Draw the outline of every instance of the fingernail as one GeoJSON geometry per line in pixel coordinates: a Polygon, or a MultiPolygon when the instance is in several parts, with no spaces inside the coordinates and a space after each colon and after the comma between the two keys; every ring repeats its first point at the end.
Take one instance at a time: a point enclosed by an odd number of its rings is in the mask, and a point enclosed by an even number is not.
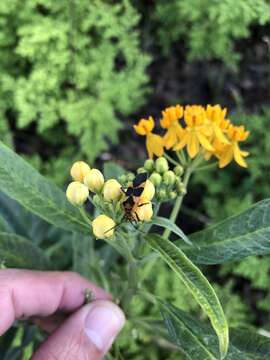
{"type": "Polygon", "coordinates": [[[86,318],[85,325],[85,331],[90,340],[100,351],[107,352],[111,345],[113,341],[123,326],[125,321],[124,315],[120,309],[114,304],[110,302],[104,301],[99,301],[95,304],[92,304],[89,312],[86,318]]]}

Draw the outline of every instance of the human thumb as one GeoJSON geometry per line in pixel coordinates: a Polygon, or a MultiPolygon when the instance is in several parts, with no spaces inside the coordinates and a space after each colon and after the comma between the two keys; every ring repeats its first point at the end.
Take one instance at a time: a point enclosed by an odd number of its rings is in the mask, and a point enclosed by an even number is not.
{"type": "Polygon", "coordinates": [[[117,335],[123,326],[125,321],[124,315],[121,309],[112,302],[103,300],[97,300],[83,307],[69,317],[58,329],[53,332],[32,357],[32,360],[72,360],[76,359],[99,360],[107,353],[117,335]]]}

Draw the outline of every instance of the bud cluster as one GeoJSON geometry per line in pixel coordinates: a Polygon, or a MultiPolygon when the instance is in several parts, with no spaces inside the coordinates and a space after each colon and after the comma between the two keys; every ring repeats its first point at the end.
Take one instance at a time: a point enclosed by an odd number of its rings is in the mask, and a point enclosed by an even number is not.
{"type": "MultiPolygon", "coordinates": [[[[128,197],[125,193],[125,188],[132,185],[134,174],[128,174],[125,178],[126,186],[123,187],[116,179],[109,179],[105,181],[103,174],[97,169],[93,168],[91,169],[89,165],[82,161],[76,161],[71,168],[70,173],[73,180],[68,186],[66,192],[67,199],[74,205],[81,206],[88,200],[92,203],[101,215],[97,216],[92,222],[92,228],[94,235],[98,238],[107,238],[113,236],[116,225],[126,220],[126,211],[124,203],[128,197]]],[[[150,180],[146,180],[142,194],[138,197],[134,197],[134,207],[130,211],[129,215],[135,221],[150,221],[153,215],[152,205],[151,201],[155,194],[155,188],[153,184],[150,180]]]]}
{"type": "Polygon", "coordinates": [[[170,170],[169,165],[167,159],[163,157],[160,157],[155,160],[149,159],[146,160],[143,167],[137,170],[138,173],[147,171],[149,178],[156,190],[156,197],[157,201],[162,202],[171,200],[175,199],[178,195],[185,194],[186,190],[185,186],[182,181],[182,177],[184,170],[181,165],[175,166],[173,170],[170,170]]]}

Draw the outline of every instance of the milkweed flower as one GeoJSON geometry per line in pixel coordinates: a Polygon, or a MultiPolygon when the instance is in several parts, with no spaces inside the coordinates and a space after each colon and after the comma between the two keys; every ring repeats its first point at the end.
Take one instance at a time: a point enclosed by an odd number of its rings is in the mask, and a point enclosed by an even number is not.
{"type": "Polygon", "coordinates": [[[244,126],[235,126],[231,124],[227,131],[227,135],[230,142],[229,144],[224,145],[220,143],[216,143],[216,149],[215,153],[219,161],[219,167],[222,168],[226,166],[234,159],[239,166],[247,168],[247,164],[244,158],[250,154],[248,152],[241,150],[239,146],[239,142],[245,141],[249,135],[249,131],[245,130],[244,126]]]}
{"type": "Polygon", "coordinates": [[[175,150],[180,150],[187,146],[187,150],[189,157],[194,158],[199,152],[201,147],[209,152],[214,150],[209,140],[212,133],[211,129],[206,122],[206,117],[205,110],[202,106],[194,105],[191,106],[186,106],[184,113],[184,118],[186,125],[185,130],[180,142],[175,146],[175,150]]]}
{"type": "Polygon", "coordinates": [[[116,225],[113,219],[103,214],[98,216],[92,221],[92,226],[93,232],[96,238],[101,239],[108,238],[114,235],[114,228],[116,225]]]}
{"type": "Polygon", "coordinates": [[[178,141],[181,141],[181,139],[184,133],[183,129],[179,123],[179,119],[183,118],[184,111],[183,107],[179,105],[175,105],[177,106],[172,106],[167,108],[163,111],[162,112],[162,116],[163,116],[160,122],[162,128],[167,129],[167,131],[163,138],[164,142],[165,148],[168,149],[172,148],[178,141]]]}
{"type": "Polygon", "coordinates": [[[227,109],[226,108],[222,109],[220,105],[216,105],[212,106],[211,105],[207,105],[206,110],[206,120],[208,123],[213,132],[212,137],[218,141],[225,144],[229,144],[229,141],[225,135],[224,131],[229,127],[230,121],[225,119],[226,113],[227,113],[227,109]]]}
{"type": "Polygon", "coordinates": [[[122,187],[120,183],[116,180],[114,179],[110,179],[106,181],[103,188],[103,196],[106,201],[108,201],[119,200],[121,196],[123,193],[121,189],[122,187]]]}
{"type": "Polygon", "coordinates": [[[146,146],[148,154],[150,159],[152,159],[154,155],[158,156],[162,156],[164,152],[164,142],[161,136],[152,133],[153,130],[155,125],[154,120],[152,116],[151,116],[147,119],[141,119],[137,125],[134,125],[134,130],[135,128],[136,133],[142,136],[146,136],[146,146]]]}
{"type": "Polygon", "coordinates": [[[84,184],[88,187],[90,191],[95,193],[101,191],[104,184],[104,177],[102,173],[97,169],[91,169],[84,178],[84,184]]]}
{"type": "Polygon", "coordinates": [[[71,182],[68,186],[66,192],[67,199],[74,205],[82,205],[87,199],[89,195],[89,192],[88,187],[78,181],[73,181],[75,182],[71,182]]]}
{"type": "Polygon", "coordinates": [[[70,170],[70,174],[74,181],[84,182],[83,181],[84,178],[90,170],[90,168],[88,164],[82,161],[76,161],[72,166],[70,170]]]}

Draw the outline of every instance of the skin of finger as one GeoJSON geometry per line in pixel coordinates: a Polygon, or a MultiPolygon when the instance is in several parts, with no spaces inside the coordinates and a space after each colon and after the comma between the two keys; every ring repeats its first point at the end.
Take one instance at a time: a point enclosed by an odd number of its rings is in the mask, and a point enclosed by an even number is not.
{"type": "Polygon", "coordinates": [[[0,330],[0,336],[13,324],[14,320],[24,317],[40,316],[44,317],[52,315],[57,311],[72,312],[84,304],[85,289],[89,289],[93,294],[94,299],[112,299],[109,294],[92,283],[75,273],[71,272],[44,272],[13,269],[0,269],[0,311],[1,315],[0,330]]]}
{"type": "Polygon", "coordinates": [[[31,358],[31,360],[73,360],[77,359],[84,360],[101,360],[104,356],[103,352],[90,342],[89,338],[87,337],[83,328],[84,321],[91,306],[90,304],[85,306],[69,317],[60,327],[56,329],[40,347],[31,358]]]}

